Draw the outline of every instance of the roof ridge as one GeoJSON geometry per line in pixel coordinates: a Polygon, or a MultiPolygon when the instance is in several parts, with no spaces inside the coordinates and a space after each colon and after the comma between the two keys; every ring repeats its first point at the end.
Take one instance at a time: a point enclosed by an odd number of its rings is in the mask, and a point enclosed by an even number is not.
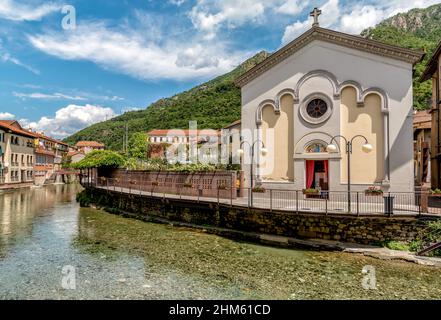
{"type": "Polygon", "coordinates": [[[235,82],[238,86],[242,87],[259,76],[286,59],[299,50],[315,40],[320,40],[362,51],[387,57],[392,59],[399,60],[414,64],[420,61],[425,56],[425,52],[401,47],[388,44],[378,41],[361,37],[362,36],[352,35],[333,30],[317,27],[313,27],[292,41],[246,72],[237,78],[235,82]]]}

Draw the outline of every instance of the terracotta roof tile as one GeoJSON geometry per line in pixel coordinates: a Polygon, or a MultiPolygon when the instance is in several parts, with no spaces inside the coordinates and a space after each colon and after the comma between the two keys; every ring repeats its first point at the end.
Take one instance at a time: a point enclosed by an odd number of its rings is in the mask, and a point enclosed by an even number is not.
{"type": "Polygon", "coordinates": [[[96,141],[80,141],[74,146],[79,147],[94,147],[101,148],[105,147],[105,145],[96,141]]]}
{"type": "Polygon", "coordinates": [[[37,137],[35,133],[26,130],[22,128],[18,122],[13,120],[0,120],[0,128],[13,132],[14,134],[35,138],[37,137]]]}
{"type": "MultiPolygon", "coordinates": [[[[174,136],[189,136],[190,134],[190,130],[186,129],[183,130],[179,129],[173,129],[165,130],[157,129],[151,131],[147,133],[149,137],[150,136],[165,136],[169,135],[174,136]]],[[[195,130],[197,134],[197,135],[212,136],[219,136],[221,132],[217,131],[213,132],[212,130],[205,129],[207,130],[195,130]]]]}

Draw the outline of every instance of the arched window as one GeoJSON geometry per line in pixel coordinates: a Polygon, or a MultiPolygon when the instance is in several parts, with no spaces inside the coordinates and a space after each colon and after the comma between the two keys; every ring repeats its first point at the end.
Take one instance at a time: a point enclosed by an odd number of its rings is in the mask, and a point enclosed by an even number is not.
{"type": "Polygon", "coordinates": [[[307,146],[306,151],[305,149],[306,153],[326,153],[326,147],[323,143],[317,142],[316,142],[307,146]]]}

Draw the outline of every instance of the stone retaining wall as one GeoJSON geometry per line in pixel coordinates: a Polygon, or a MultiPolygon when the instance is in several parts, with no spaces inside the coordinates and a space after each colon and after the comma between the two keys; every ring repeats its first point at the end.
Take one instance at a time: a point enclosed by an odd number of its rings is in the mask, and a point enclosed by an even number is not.
{"type": "Polygon", "coordinates": [[[298,214],[237,207],[233,207],[205,202],[165,199],[123,194],[116,192],[94,189],[87,189],[87,197],[99,207],[108,208],[115,212],[122,211],[134,213],[140,217],[150,216],[162,218],[171,221],[189,223],[202,226],[210,226],[229,229],[298,238],[311,238],[349,242],[363,244],[376,244],[383,241],[413,241],[426,227],[424,222],[415,217],[398,217],[376,216],[359,217],[346,215],[325,215],[306,213],[298,214]]]}

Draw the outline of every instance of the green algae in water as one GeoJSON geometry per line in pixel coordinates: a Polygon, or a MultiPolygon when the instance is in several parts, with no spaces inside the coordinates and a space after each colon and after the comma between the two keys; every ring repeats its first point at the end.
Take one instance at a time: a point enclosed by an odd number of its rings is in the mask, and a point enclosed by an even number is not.
{"type": "Polygon", "coordinates": [[[187,275],[206,283],[225,288],[235,288],[250,298],[279,299],[377,299],[418,298],[437,299],[441,293],[441,283],[436,275],[439,270],[435,268],[425,267],[397,261],[383,261],[357,255],[339,253],[306,251],[273,248],[229,240],[212,235],[185,229],[147,223],[131,219],[127,219],[88,209],[82,211],[82,217],[94,216],[95,220],[88,227],[94,229],[93,238],[144,258],[155,272],[162,270],[172,270],[178,274],[187,275]],[[362,270],[367,264],[376,267],[378,290],[364,290],[360,284],[364,276],[362,270]],[[424,289],[420,292],[414,290],[416,285],[424,289]]]}

